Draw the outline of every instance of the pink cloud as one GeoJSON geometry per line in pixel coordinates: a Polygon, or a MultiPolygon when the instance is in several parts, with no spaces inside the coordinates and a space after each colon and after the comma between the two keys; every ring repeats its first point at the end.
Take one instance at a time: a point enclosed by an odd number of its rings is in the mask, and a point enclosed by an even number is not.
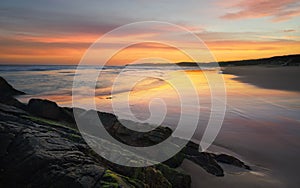
{"type": "Polygon", "coordinates": [[[271,20],[275,22],[284,21],[288,20],[292,18],[300,15],[300,2],[297,0],[258,0],[252,1],[246,0],[242,0],[237,3],[225,4],[220,4],[218,5],[225,7],[223,8],[238,9],[237,11],[227,13],[224,15],[220,18],[232,20],[237,19],[254,18],[271,17],[271,20]]]}

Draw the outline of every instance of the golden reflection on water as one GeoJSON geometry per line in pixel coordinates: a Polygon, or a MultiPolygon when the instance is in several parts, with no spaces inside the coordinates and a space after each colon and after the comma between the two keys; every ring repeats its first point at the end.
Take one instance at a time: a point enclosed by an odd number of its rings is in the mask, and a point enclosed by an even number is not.
{"type": "MultiPolygon", "coordinates": [[[[117,103],[124,103],[128,98],[132,112],[143,119],[147,118],[149,114],[149,105],[153,99],[157,98],[162,99],[167,107],[169,113],[177,114],[180,113],[180,94],[178,91],[184,92],[186,97],[191,97],[194,89],[196,90],[200,100],[201,109],[206,109],[207,113],[209,113],[211,96],[210,88],[206,75],[218,74],[218,70],[207,70],[203,71],[197,70],[188,70],[186,71],[170,71],[162,78],[154,78],[150,76],[135,84],[133,88],[129,91],[111,93],[112,87],[99,88],[97,89],[95,99],[98,110],[102,111],[113,112],[112,107],[112,100],[117,103]],[[181,76],[183,73],[188,77],[194,88],[191,88],[181,76]],[[169,83],[176,83],[176,88],[169,83]],[[123,97],[129,95],[129,97],[123,97]]],[[[290,108],[299,108],[298,93],[276,90],[264,89],[248,84],[239,82],[234,80],[235,76],[227,74],[222,74],[226,88],[227,100],[229,105],[254,107],[254,105],[260,105],[269,104],[278,106],[282,106],[290,108]],[[292,98],[295,102],[291,102],[292,98]]],[[[33,96],[37,98],[43,98],[55,101],[62,106],[72,106],[72,96],[69,94],[57,94],[53,93],[48,95],[33,96]]],[[[32,96],[19,97],[23,102],[27,102],[32,96]]],[[[123,84],[131,83],[131,77],[126,77],[123,84]]],[[[84,96],[79,99],[83,103],[88,100],[84,96]]],[[[197,110],[197,106],[190,109],[197,110]]],[[[159,108],[161,104],[155,103],[159,108]]],[[[113,81],[114,77],[110,77],[111,81],[113,81]]]]}

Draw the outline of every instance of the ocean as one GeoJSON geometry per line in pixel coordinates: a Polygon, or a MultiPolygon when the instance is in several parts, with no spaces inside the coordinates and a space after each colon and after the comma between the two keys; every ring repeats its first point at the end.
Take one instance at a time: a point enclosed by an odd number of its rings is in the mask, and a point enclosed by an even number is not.
{"type": "MultiPolygon", "coordinates": [[[[102,69],[96,84],[96,90],[93,88],[84,88],[84,83],[82,88],[76,88],[84,92],[87,89],[95,90],[95,96],[102,111],[112,112],[107,105],[107,101],[111,101],[112,98],[116,98],[122,93],[131,93],[131,106],[144,103],[139,110],[149,105],[145,103],[152,98],[163,98],[172,102],[173,109],[169,109],[174,113],[180,109],[174,109],[178,93],[174,92],[170,85],[165,81],[175,80],[183,83],[178,87],[187,93],[192,91],[187,87],[188,83],[177,79],[182,72],[189,75],[194,87],[198,92],[199,98],[201,101],[201,108],[209,108],[210,92],[210,87],[207,82],[207,75],[216,74],[220,71],[219,68],[204,68],[204,71],[200,71],[194,67],[162,66],[133,66],[125,68],[124,66],[109,66],[102,69]],[[132,87],[132,82],[137,80],[138,77],[141,80],[132,87]],[[115,93],[111,94],[112,85],[115,93]],[[118,77],[118,81],[114,81],[118,77]]],[[[26,102],[31,98],[42,98],[52,100],[63,106],[72,106],[72,90],[75,73],[77,66],[51,65],[2,65],[0,68],[0,74],[16,88],[26,93],[27,95],[18,97],[21,101],[26,102]]],[[[227,113],[241,118],[252,118],[275,119],[272,113],[298,120],[299,101],[298,92],[292,92],[259,88],[249,84],[239,82],[234,80],[235,76],[223,74],[223,76],[226,87],[227,103],[227,113]],[[257,113],[258,110],[263,110],[263,113],[257,113]]],[[[100,72],[100,68],[95,66],[80,67],[76,75],[82,75],[85,79],[86,85],[90,85],[89,76],[100,72]]],[[[144,114],[148,109],[137,114],[141,118],[146,118],[144,114]]]]}
{"type": "MultiPolygon", "coordinates": [[[[134,114],[137,118],[133,118],[133,120],[150,123],[157,123],[157,121],[145,121],[149,115],[148,103],[154,98],[159,98],[164,99],[168,107],[168,114],[164,123],[169,126],[175,124],[178,120],[178,113],[180,116],[180,103],[178,98],[178,94],[167,82],[171,80],[176,80],[184,72],[191,71],[190,75],[194,75],[195,67],[161,66],[132,66],[128,67],[122,66],[107,66],[102,69],[96,84],[96,89],[92,87],[88,87],[94,79],[89,77],[100,72],[100,68],[95,66],[87,66],[78,68],[77,66],[34,65],[20,66],[2,65],[0,68],[0,74],[3,77],[16,88],[28,94],[17,98],[26,104],[32,98],[40,98],[52,100],[63,106],[72,107],[72,89],[83,93],[78,100],[85,101],[85,93],[91,90],[95,92],[95,98],[98,111],[113,112],[132,119],[128,111],[125,112],[124,109],[112,109],[111,101],[113,100],[117,103],[122,104],[128,100],[122,95],[130,93],[130,105],[134,114]],[[81,76],[83,84],[77,88],[73,88],[74,75],[81,76]],[[113,93],[111,93],[112,87],[114,87],[113,93]],[[116,77],[119,80],[115,81],[116,77]]],[[[208,97],[209,94],[207,84],[205,80],[200,82],[193,80],[197,82],[196,90],[201,88],[205,91],[204,95],[208,97]]],[[[185,84],[188,82],[178,80],[177,83],[183,83],[179,86],[186,94],[192,93],[190,88],[185,84]]],[[[152,108],[161,109],[161,103],[157,101],[152,103],[152,108]]],[[[83,102],[81,108],[90,109],[90,105],[83,102]]],[[[208,71],[220,71],[216,68],[203,68],[208,71]]],[[[197,110],[200,107],[191,105],[191,109],[197,110]]],[[[206,106],[209,103],[204,102],[206,106]]],[[[191,97],[192,95],[186,96],[191,97]]]]}

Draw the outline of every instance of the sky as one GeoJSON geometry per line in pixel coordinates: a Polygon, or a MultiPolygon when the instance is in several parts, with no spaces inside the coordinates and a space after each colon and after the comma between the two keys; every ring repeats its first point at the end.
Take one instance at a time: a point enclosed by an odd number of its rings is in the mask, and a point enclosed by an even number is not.
{"type": "MultiPolygon", "coordinates": [[[[296,0],[208,0],[158,0],[149,1],[143,0],[116,0],[112,1],[104,0],[91,0],[87,1],[81,0],[46,0],[30,0],[22,1],[11,0],[0,2],[0,64],[78,64],[88,49],[95,41],[114,29],[136,22],[151,21],[167,22],[184,28],[201,39],[218,62],[222,61],[258,58],[300,53],[300,1],[296,0]]],[[[118,65],[127,64],[140,58],[151,56],[166,58],[173,62],[190,61],[186,56],[179,53],[177,47],[162,44],[145,42],[145,43],[132,45],[117,54],[110,60],[111,64],[118,65]]],[[[198,50],[197,45],[186,39],[183,34],[165,27],[153,30],[146,27],[136,30],[128,31],[113,37],[104,46],[109,50],[118,43],[129,42],[133,39],[140,38],[151,41],[152,37],[176,41],[182,46],[188,48],[194,52],[198,50]],[[169,31],[169,35],[161,35],[162,31],[169,31]]],[[[204,55],[196,61],[206,62],[210,60],[204,55]]],[[[107,49],[99,51],[99,62],[107,49]]]]}

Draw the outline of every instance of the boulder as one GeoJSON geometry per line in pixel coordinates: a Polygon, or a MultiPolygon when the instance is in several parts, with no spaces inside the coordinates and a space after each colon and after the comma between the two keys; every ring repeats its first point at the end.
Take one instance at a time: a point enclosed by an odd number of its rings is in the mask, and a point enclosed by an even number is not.
{"type": "MultiPolygon", "coordinates": [[[[99,156],[95,156],[76,130],[49,124],[41,124],[34,122],[29,114],[21,110],[5,105],[0,105],[0,187],[90,187],[159,187],[157,188],[169,187],[170,184],[161,172],[153,167],[149,167],[148,175],[141,171],[138,175],[150,178],[149,183],[157,186],[150,186],[145,182],[138,180],[133,177],[128,177],[129,173],[120,174],[114,171],[121,167],[125,171],[130,172],[128,168],[112,164],[99,156]]],[[[104,151],[106,148],[108,153],[111,148],[101,147],[104,151]]]]}
{"type": "Polygon", "coordinates": [[[177,170],[173,168],[171,168],[165,165],[161,164],[157,165],[156,168],[160,170],[162,173],[172,185],[173,188],[187,188],[191,187],[191,179],[190,175],[180,172],[177,170]]]}
{"type": "Polygon", "coordinates": [[[24,92],[17,90],[10,85],[4,78],[0,76],[0,97],[3,96],[10,96],[21,95],[25,94],[24,92]]]}
{"type": "Polygon", "coordinates": [[[224,172],[221,166],[207,153],[202,152],[197,156],[187,156],[186,158],[192,161],[200,166],[204,169],[209,173],[216,176],[220,177],[224,176],[224,172]]]}
{"type": "Polygon", "coordinates": [[[250,166],[246,165],[245,163],[234,157],[229,155],[223,154],[219,154],[221,155],[217,155],[214,157],[216,161],[223,163],[228,164],[239,167],[249,170],[251,170],[250,166]]]}
{"type": "Polygon", "coordinates": [[[32,114],[39,117],[57,121],[61,121],[70,123],[74,123],[75,122],[73,116],[73,114],[61,107],[60,107],[54,102],[48,100],[36,99],[31,99],[28,104],[27,107],[28,107],[28,111],[32,114]]]}
{"type": "MultiPolygon", "coordinates": [[[[24,114],[17,114],[3,113],[4,111],[8,112],[8,110],[1,110],[0,115],[0,167],[0,187],[43,187],[47,186],[58,187],[70,186],[79,187],[91,187],[96,185],[100,185],[100,180],[105,170],[105,168],[93,160],[93,158],[85,154],[83,151],[79,150],[79,144],[68,139],[50,127],[36,124],[27,119],[21,118],[24,114]]],[[[1,108],[5,108],[3,105],[1,108]]]]}
{"type": "MultiPolygon", "coordinates": [[[[68,186],[81,187],[153,187],[157,188],[174,187],[189,187],[190,183],[190,176],[177,171],[164,165],[161,167],[152,166],[143,168],[133,168],[116,165],[102,158],[94,153],[84,141],[76,130],[69,128],[54,121],[43,121],[22,110],[6,105],[1,104],[0,107],[0,187],[64,187],[68,186]]],[[[129,151],[124,151],[117,146],[107,148],[104,140],[98,137],[96,141],[104,152],[109,152],[112,150],[117,149],[121,158],[131,160],[125,154],[129,151]]]]}
{"type": "Polygon", "coordinates": [[[12,106],[19,107],[17,108],[25,109],[26,107],[26,105],[25,105],[14,98],[12,97],[17,95],[21,95],[25,94],[24,92],[20,91],[17,90],[10,85],[5,79],[0,76],[0,103],[5,104],[12,106]]]}
{"type": "Polygon", "coordinates": [[[206,152],[199,152],[199,145],[191,141],[190,141],[182,151],[185,155],[185,158],[190,160],[197,164],[207,171],[207,172],[216,176],[224,176],[224,171],[220,165],[217,163],[223,163],[242,168],[249,170],[251,170],[251,168],[243,162],[240,160],[232,156],[225,154],[217,154],[206,152]]]}

